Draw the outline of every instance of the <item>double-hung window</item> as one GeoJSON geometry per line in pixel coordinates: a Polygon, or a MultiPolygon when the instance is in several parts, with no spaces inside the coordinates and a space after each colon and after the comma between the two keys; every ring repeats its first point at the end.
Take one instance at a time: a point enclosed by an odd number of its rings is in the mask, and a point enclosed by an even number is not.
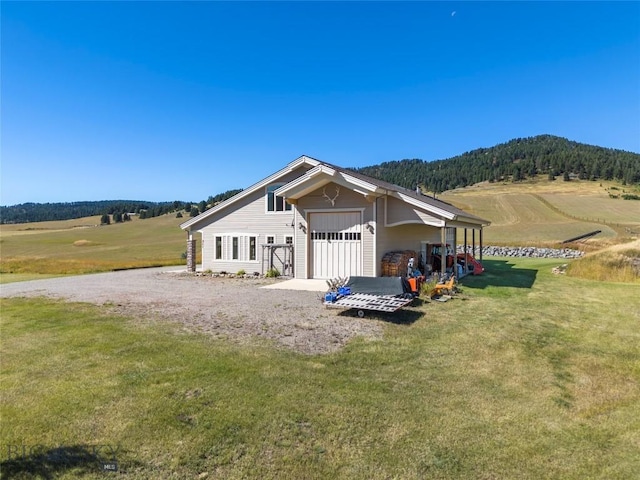
{"type": "Polygon", "coordinates": [[[266,190],[267,194],[266,200],[267,202],[267,212],[284,212],[292,210],[292,205],[286,202],[284,198],[280,196],[276,196],[274,192],[284,184],[281,183],[279,184],[274,184],[267,186],[266,190]]]}

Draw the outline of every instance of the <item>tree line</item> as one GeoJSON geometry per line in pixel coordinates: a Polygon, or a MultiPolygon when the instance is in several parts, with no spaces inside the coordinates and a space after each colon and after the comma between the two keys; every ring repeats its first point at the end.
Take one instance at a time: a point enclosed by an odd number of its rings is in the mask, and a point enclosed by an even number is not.
{"type": "Polygon", "coordinates": [[[189,216],[195,216],[242,191],[241,189],[236,189],[210,196],[205,200],[198,202],[185,201],[161,202],[153,202],[122,200],[87,201],[54,203],[25,203],[9,206],[0,206],[0,224],[27,223],[45,221],[66,220],[101,215],[100,224],[107,224],[125,222],[135,215],[142,219],[151,218],[177,212],[181,217],[184,210],[189,216]]]}
{"type": "Polygon", "coordinates": [[[214,196],[209,196],[207,200],[203,200],[196,204],[187,205],[185,209],[187,214],[188,214],[192,217],[196,216],[239,193],[243,191],[243,189],[232,189],[218,194],[214,196]]]}
{"type": "Polygon", "coordinates": [[[121,220],[125,214],[129,216],[133,214],[138,215],[142,218],[156,216],[174,211],[178,208],[183,208],[184,202],[153,202],[118,200],[105,200],[101,201],[87,201],[56,203],[26,203],[9,206],[0,206],[0,223],[4,224],[64,220],[100,215],[111,216],[121,220]]]}
{"type": "Polygon", "coordinates": [[[511,181],[516,182],[542,174],[553,180],[558,176],[567,181],[574,177],[587,180],[617,180],[624,184],[635,185],[640,183],[640,154],[583,144],[552,135],[542,135],[534,137],[520,138],[489,148],[480,148],[449,159],[428,162],[420,159],[408,159],[386,162],[377,165],[355,169],[354,171],[411,189],[419,186],[424,190],[437,193],[482,182],[511,181]]]}

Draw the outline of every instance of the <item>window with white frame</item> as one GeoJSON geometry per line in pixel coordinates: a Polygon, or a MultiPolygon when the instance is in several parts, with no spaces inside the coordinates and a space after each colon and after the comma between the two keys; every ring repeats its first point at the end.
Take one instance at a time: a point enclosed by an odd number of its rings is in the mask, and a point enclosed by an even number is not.
{"type": "Polygon", "coordinates": [[[283,212],[292,210],[292,205],[285,201],[284,197],[277,196],[273,193],[284,184],[280,183],[278,184],[274,184],[267,186],[266,190],[267,194],[266,198],[267,204],[267,212],[283,212]]]}
{"type": "Polygon", "coordinates": [[[214,260],[237,261],[257,261],[257,235],[237,234],[228,234],[216,235],[214,240],[215,245],[214,260]]]}

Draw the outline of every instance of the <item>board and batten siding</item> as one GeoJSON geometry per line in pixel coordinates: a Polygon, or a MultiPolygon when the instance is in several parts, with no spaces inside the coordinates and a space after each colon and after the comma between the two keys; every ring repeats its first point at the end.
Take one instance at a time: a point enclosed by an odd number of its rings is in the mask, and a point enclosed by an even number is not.
{"type": "MultiPolygon", "coordinates": [[[[441,228],[432,226],[408,223],[390,227],[385,227],[385,205],[391,204],[394,209],[394,219],[411,217],[413,213],[402,214],[399,210],[399,205],[394,202],[385,201],[384,197],[377,199],[377,223],[378,227],[377,244],[377,260],[380,265],[384,254],[391,251],[412,250],[419,254],[421,247],[421,242],[438,243],[441,238],[441,228]]],[[[407,210],[415,211],[411,205],[403,204],[407,210]]],[[[389,212],[387,212],[387,220],[389,221],[389,212]]],[[[392,200],[402,203],[398,200],[394,199],[392,200]]]]}
{"type": "Polygon", "coordinates": [[[430,224],[439,223],[440,219],[428,213],[410,205],[394,197],[387,197],[386,202],[387,209],[386,222],[389,225],[397,225],[413,223],[430,224]]]}
{"type": "MultiPolygon", "coordinates": [[[[275,236],[275,243],[285,243],[285,236],[294,236],[294,254],[295,250],[296,236],[301,232],[296,228],[298,219],[294,207],[291,211],[281,212],[267,212],[266,188],[261,188],[244,198],[214,214],[206,219],[206,224],[195,231],[201,233],[202,249],[202,265],[204,270],[209,269],[215,272],[224,271],[234,273],[240,270],[244,270],[248,273],[261,272],[263,264],[261,244],[266,243],[267,236],[275,236]],[[228,260],[215,260],[215,237],[229,234],[257,236],[256,255],[256,261],[228,260]]],[[[303,171],[294,171],[276,182],[285,183],[298,177],[303,171]]],[[[265,269],[269,267],[265,263],[265,269]]]]}
{"type": "Polygon", "coordinates": [[[373,265],[374,235],[365,227],[369,221],[373,224],[373,203],[366,200],[365,196],[340,185],[340,190],[332,205],[328,198],[323,195],[323,189],[328,197],[333,198],[336,194],[336,184],[331,183],[318,189],[301,198],[296,206],[297,214],[296,226],[297,234],[295,246],[295,276],[299,278],[311,278],[313,274],[312,270],[313,262],[311,255],[311,247],[309,223],[309,215],[314,212],[321,213],[342,212],[353,211],[362,212],[361,232],[362,236],[362,258],[361,263],[363,276],[373,276],[374,269],[373,265]],[[303,224],[308,232],[304,233],[299,228],[298,223],[303,224]]]}

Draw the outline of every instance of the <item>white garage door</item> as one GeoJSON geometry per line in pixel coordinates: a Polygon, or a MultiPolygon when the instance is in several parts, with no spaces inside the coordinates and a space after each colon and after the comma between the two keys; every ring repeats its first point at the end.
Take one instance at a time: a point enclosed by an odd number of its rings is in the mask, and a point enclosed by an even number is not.
{"type": "Polygon", "coordinates": [[[325,279],[355,275],[361,275],[362,238],[361,227],[361,212],[341,212],[339,213],[311,213],[309,223],[310,229],[312,277],[325,279]]]}

